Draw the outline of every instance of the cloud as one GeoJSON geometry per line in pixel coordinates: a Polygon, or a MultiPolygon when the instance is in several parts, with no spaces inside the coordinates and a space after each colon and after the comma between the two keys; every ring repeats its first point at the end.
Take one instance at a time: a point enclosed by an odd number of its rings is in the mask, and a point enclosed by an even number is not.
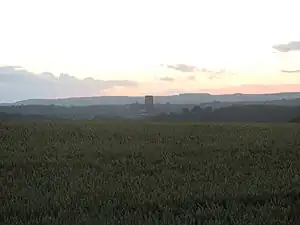
{"type": "Polygon", "coordinates": [[[37,74],[28,71],[23,68],[16,66],[2,66],[0,69],[0,101],[12,101],[35,98],[57,98],[81,96],[87,96],[100,95],[104,90],[118,86],[129,87],[137,86],[139,84],[135,81],[123,80],[99,80],[91,78],[86,78],[82,80],[64,73],[57,77],[48,72],[37,74]]]}
{"type": "Polygon", "coordinates": [[[172,65],[168,64],[161,64],[162,67],[167,67],[167,68],[176,70],[182,72],[199,72],[199,69],[197,67],[189,65],[183,64],[176,64],[172,65]]]}
{"type": "Polygon", "coordinates": [[[195,66],[184,64],[176,64],[172,65],[168,64],[161,64],[160,66],[186,73],[192,72],[201,73],[208,75],[209,75],[209,79],[218,79],[220,78],[219,75],[226,73],[228,72],[224,69],[217,70],[213,70],[206,68],[199,68],[195,66]]]}
{"type": "Polygon", "coordinates": [[[280,52],[298,51],[300,51],[300,41],[292,41],[290,42],[289,42],[285,44],[278,44],[271,47],[273,48],[280,52]]]}
{"type": "Polygon", "coordinates": [[[159,79],[162,81],[170,82],[175,81],[175,79],[171,77],[163,77],[159,79]]]}
{"type": "Polygon", "coordinates": [[[300,69],[296,70],[281,70],[281,72],[286,73],[300,73],[300,69]]]}

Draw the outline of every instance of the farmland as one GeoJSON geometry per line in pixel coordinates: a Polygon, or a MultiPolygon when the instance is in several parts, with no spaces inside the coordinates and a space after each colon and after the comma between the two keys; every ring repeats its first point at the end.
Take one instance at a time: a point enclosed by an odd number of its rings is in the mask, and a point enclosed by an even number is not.
{"type": "Polygon", "coordinates": [[[296,124],[222,124],[127,122],[65,121],[50,122],[42,121],[7,121],[0,124],[0,224],[6,225],[75,224],[181,224],[294,224],[299,221],[300,203],[300,126],[296,124]]]}

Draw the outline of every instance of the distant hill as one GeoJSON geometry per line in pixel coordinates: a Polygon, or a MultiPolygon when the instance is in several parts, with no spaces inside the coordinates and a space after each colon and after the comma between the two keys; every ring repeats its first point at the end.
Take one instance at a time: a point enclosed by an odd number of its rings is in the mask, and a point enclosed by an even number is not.
{"type": "MultiPolygon", "coordinates": [[[[268,101],[274,101],[274,104],[292,104],[290,105],[298,104],[300,97],[300,92],[287,92],[283,93],[263,94],[235,94],[217,95],[213,95],[205,93],[188,93],[176,95],[166,96],[154,96],[155,104],[163,104],[167,103],[176,104],[204,104],[225,105],[229,105],[233,103],[240,103],[244,102],[255,104],[259,104],[268,101]],[[286,101],[294,99],[293,101],[286,101]]],[[[124,105],[136,103],[144,103],[144,96],[137,96],[133,97],[127,96],[99,96],[97,97],[83,97],[77,98],[55,99],[32,99],[20,101],[14,103],[8,104],[0,104],[1,106],[8,105],[47,105],[70,106],[80,106],[103,105],[124,105]]]]}

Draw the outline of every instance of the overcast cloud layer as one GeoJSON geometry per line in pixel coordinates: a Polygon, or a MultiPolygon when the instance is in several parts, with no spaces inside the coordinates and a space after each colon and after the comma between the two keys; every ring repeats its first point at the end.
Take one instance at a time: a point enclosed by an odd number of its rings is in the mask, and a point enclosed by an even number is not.
{"type": "Polygon", "coordinates": [[[53,74],[49,73],[36,74],[28,71],[20,67],[14,66],[4,66],[0,68],[0,102],[9,102],[23,99],[42,98],[59,98],[79,96],[90,96],[101,95],[102,91],[117,86],[135,86],[139,84],[137,82],[125,80],[110,80],[106,81],[102,80],[96,80],[92,78],[88,78],[81,80],[67,74],[62,74],[57,78],[53,74]]]}

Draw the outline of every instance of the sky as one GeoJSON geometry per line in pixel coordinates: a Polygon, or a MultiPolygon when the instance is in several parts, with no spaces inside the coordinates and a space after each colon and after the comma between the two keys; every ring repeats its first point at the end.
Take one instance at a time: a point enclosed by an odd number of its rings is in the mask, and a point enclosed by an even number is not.
{"type": "Polygon", "coordinates": [[[245,1],[233,0],[110,0],[11,0],[0,2],[0,27],[1,31],[0,46],[0,101],[10,101],[22,98],[40,98],[101,95],[123,95],[168,94],[184,92],[198,92],[207,91],[212,93],[233,92],[239,87],[244,92],[257,93],[256,87],[274,87],[267,90],[276,91],[293,91],[300,90],[300,40],[300,31],[297,23],[300,19],[298,11],[300,4],[297,0],[277,0],[273,1],[259,0],[245,1]]]}

